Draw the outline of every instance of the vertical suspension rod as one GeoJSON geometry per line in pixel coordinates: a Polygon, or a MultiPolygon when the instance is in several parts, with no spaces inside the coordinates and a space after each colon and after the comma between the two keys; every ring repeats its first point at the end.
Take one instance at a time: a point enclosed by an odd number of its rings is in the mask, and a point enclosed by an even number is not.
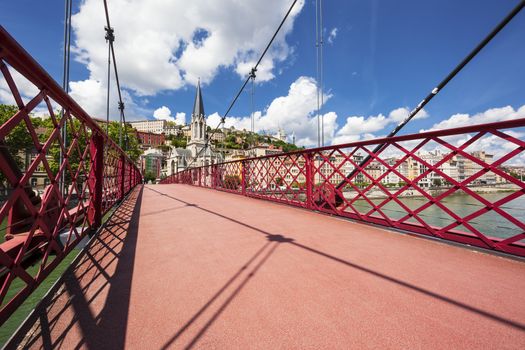
{"type": "MultiPolygon", "coordinates": [[[[65,0],[65,10],[64,33],[64,42],[63,65],[63,74],[62,87],[67,94],[69,91],[70,53],[71,27],[71,22],[72,0],[65,0]]],[[[61,135],[64,146],[63,148],[61,146],[59,153],[59,164],[62,164],[64,160],[64,156],[63,149],[68,150],[67,149],[67,121],[64,121],[62,130],[61,131],[61,135]]],[[[60,175],[59,185],[59,189],[61,194],[65,194],[65,171],[60,175]]],[[[61,110],[61,118],[65,118],[66,114],[63,107],[61,110]]]]}
{"type": "MultiPolygon", "coordinates": [[[[121,147],[123,147],[122,140],[122,127],[124,130],[125,146],[127,146],[127,135],[125,115],[124,111],[125,107],[122,97],[120,82],[118,72],[116,59],[113,42],[114,40],[114,34],[113,39],[110,43],[110,50],[113,62],[113,68],[114,70],[117,89],[119,101],[118,103],[120,114],[119,142],[121,147]]],[[[111,29],[113,35],[113,29],[111,28],[108,9],[107,0],[103,0],[104,7],[107,27],[111,29]]]]}
{"type": "Polygon", "coordinates": [[[322,110],[324,102],[323,91],[323,47],[324,43],[323,36],[323,17],[322,0],[319,0],[319,20],[320,24],[319,31],[319,40],[320,38],[319,45],[319,83],[320,103],[319,110],[321,122],[321,146],[324,147],[324,116],[322,110]]]}
{"type": "Polygon", "coordinates": [[[111,71],[111,44],[114,39],[114,33],[112,28],[108,26],[105,26],[106,35],[105,36],[106,41],[108,44],[108,48],[107,81],[107,90],[106,113],[106,134],[110,135],[109,134],[109,121],[110,99],[110,93],[111,71]]]}
{"type": "Polygon", "coordinates": [[[317,146],[321,148],[321,127],[319,109],[320,111],[320,103],[319,88],[320,90],[319,81],[319,0],[315,0],[315,37],[316,59],[316,100],[317,106],[316,104],[317,132],[317,146]]]}

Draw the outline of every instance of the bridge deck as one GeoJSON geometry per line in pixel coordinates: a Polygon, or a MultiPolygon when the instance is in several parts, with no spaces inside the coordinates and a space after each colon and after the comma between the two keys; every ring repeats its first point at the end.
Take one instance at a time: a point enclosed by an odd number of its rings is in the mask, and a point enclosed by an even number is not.
{"type": "Polygon", "coordinates": [[[265,349],[318,348],[525,348],[525,263],[309,212],[303,210],[235,195],[181,185],[163,185],[138,188],[113,217],[104,231],[92,244],[73,270],[68,272],[56,291],[26,324],[25,337],[15,340],[27,346],[50,348],[129,348],[142,349],[189,348],[265,349]]]}

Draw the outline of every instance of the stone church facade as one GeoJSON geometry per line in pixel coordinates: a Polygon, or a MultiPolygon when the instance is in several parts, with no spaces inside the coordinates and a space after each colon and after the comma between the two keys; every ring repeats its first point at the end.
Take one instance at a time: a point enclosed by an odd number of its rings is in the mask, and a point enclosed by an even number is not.
{"type": "Polygon", "coordinates": [[[200,85],[199,81],[197,88],[193,111],[191,116],[190,131],[190,139],[186,148],[171,148],[170,152],[167,159],[167,176],[190,167],[196,167],[219,163],[223,161],[223,157],[220,153],[212,151],[210,142],[206,145],[208,137],[207,132],[206,119],[200,85]]]}

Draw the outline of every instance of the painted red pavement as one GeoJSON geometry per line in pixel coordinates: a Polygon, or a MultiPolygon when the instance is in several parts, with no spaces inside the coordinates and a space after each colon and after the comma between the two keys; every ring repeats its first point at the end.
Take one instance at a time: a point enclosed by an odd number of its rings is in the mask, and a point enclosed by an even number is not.
{"type": "Polygon", "coordinates": [[[181,185],[155,185],[137,189],[111,220],[109,225],[93,243],[74,269],[67,273],[57,292],[44,303],[27,325],[25,339],[17,339],[24,346],[35,348],[118,348],[141,349],[188,348],[237,349],[430,349],[521,349],[525,348],[525,263],[446,244],[313,213],[299,209],[231,194],[181,185]]]}

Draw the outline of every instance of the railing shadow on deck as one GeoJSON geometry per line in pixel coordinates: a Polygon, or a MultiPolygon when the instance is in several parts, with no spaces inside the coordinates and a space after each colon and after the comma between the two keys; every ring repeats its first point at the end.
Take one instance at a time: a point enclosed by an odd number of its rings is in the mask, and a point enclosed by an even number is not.
{"type": "Polygon", "coordinates": [[[60,280],[42,301],[6,346],[6,349],[37,347],[45,349],[54,349],[64,347],[77,349],[83,347],[91,349],[124,348],[126,335],[130,296],[142,194],[143,189],[140,187],[133,191],[130,195],[115,212],[97,236],[93,238],[89,245],[77,260],[76,264],[71,265],[60,280]],[[81,332],[80,341],[75,345],[66,343],[69,332],[81,332]]]}
{"type": "Polygon", "coordinates": [[[438,300],[516,329],[525,333],[525,324],[520,323],[464,303],[396,278],[387,275],[369,268],[313,248],[302,244],[291,238],[275,234],[230,217],[202,207],[196,204],[190,203],[147,186],[148,190],[158,193],[160,195],[182,203],[183,207],[190,206],[208,213],[230,221],[247,228],[259,234],[265,235],[269,242],[267,243],[220,288],[189,320],[163,345],[162,349],[168,349],[204,312],[241,274],[268,246],[273,241],[277,243],[270,248],[268,253],[263,257],[235,290],[230,295],[226,300],[184,348],[189,349],[193,348],[197,342],[204,334],[211,324],[217,320],[220,315],[260,268],[267,260],[280,243],[285,243],[307,251],[368,274],[438,300]]]}
{"type": "Polygon", "coordinates": [[[293,239],[286,238],[281,235],[270,235],[266,237],[268,241],[217,291],[217,292],[166,342],[161,347],[162,350],[169,349],[187,330],[194,322],[198,320],[207,309],[240,277],[242,273],[247,271],[255,260],[266,251],[263,256],[254,266],[231,293],[191,340],[189,344],[185,346],[185,349],[191,349],[226,309],[229,305],[255,275],[259,269],[263,266],[281,243],[293,242],[293,239]]]}

